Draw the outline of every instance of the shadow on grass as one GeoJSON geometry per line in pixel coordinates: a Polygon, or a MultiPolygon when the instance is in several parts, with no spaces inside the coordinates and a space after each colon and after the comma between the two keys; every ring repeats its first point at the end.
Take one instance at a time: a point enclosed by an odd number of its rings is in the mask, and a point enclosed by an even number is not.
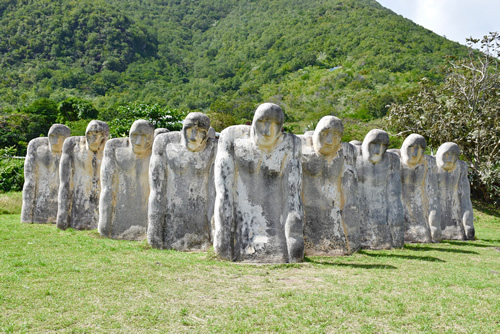
{"type": "Polygon", "coordinates": [[[416,251],[432,251],[447,252],[452,253],[473,254],[480,254],[474,251],[470,251],[458,249],[449,249],[432,247],[424,246],[419,246],[407,244],[405,244],[404,248],[409,250],[416,251]]]}
{"type": "MultiPolygon", "coordinates": [[[[489,242],[490,243],[500,242],[500,239],[478,239],[477,241],[489,242]]],[[[500,245],[494,245],[492,246],[500,247],[500,245]]]]}
{"type": "Polygon", "coordinates": [[[304,261],[305,262],[322,265],[330,266],[347,267],[365,269],[386,269],[393,270],[398,268],[396,267],[391,265],[377,264],[364,264],[350,263],[346,263],[328,262],[327,260],[321,261],[314,260],[310,258],[306,257],[305,256],[304,261]]]}
{"type": "Polygon", "coordinates": [[[478,247],[483,248],[496,247],[500,247],[500,244],[490,244],[488,245],[477,243],[483,241],[483,242],[487,242],[494,243],[499,241],[497,240],[492,240],[480,239],[482,240],[472,241],[465,241],[445,240],[441,241],[441,243],[444,243],[456,246],[463,246],[478,247]]]}
{"type": "Polygon", "coordinates": [[[445,261],[435,257],[425,256],[402,255],[397,254],[373,253],[369,253],[365,251],[362,250],[357,253],[372,257],[379,257],[398,258],[412,260],[426,261],[431,262],[447,262],[445,261]]]}

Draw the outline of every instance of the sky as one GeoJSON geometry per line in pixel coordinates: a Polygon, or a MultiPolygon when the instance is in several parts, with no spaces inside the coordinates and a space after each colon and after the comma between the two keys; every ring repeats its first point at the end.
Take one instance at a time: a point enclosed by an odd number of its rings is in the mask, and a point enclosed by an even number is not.
{"type": "Polygon", "coordinates": [[[383,6],[442,36],[465,45],[467,37],[472,37],[480,39],[491,31],[496,31],[500,32],[500,0],[376,0],[383,6]]]}

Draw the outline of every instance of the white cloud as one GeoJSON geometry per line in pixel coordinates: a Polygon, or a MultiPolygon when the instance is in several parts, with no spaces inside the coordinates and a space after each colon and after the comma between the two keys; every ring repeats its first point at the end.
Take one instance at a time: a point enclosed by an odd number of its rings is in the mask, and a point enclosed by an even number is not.
{"type": "Polygon", "coordinates": [[[440,35],[444,35],[449,39],[465,44],[465,39],[470,36],[479,38],[487,34],[491,31],[500,31],[500,21],[497,14],[500,13],[500,0],[393,0],[378,0],[382,5],[407,18],[435,32],[440,35]]]}

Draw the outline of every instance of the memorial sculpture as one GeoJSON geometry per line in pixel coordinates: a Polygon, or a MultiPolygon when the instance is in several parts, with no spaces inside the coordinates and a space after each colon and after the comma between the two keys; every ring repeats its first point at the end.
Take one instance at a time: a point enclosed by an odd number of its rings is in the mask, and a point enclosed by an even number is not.
{"type": "Polygon", "coordinates": [[[151,246],[162,249],[173,249],[185,251],[207,250],[211,244],[211,222],[213,214],[215,195],[213,168],[217,147],[217,140],[209,137],[210,125],[210,119],[204,114],[197,112],[192,112],[184,119],[182,131],[162,134],[155,138],[149,172],[150,190],[148,216],[148,241],[151,246]]]}
{"type": "Polygon", "coordinates": [[[404,212],[405,242],[426,243],[435,242],[439,242],[441,238],[440,214],[439,193],[437,187],[435,158],[424,154],[426,146],[426,142],[423,136],[416,134],[411,134],[404,141],[400,150],[401,160],[402,199],[404,212]]]}
{"type": "Polygon", "coordinates": [[[29,142],[24,167],[24,175],[25,179],[22,194],[22,201],[21,222],[30,223],[55,223],[57,218],[57,202],[59,186],[59,166],[63,144],[65,139],[70,136],[70,130],[67,126],[60,124],[55,124],[50,127],[47,137],[35,138],[29,142]]]}
{"type": "Polygon", "coordinates": [[[148,200],[150,191],[148,173],[154,135],[154,125],[144,120],[137,120],[131,126],[129,138],[117,138],[108,140],[104,149],[104,156],[101,167],[101,191],[99,205],[99,216],[98,231],[103,236],[116,239],[135,240],[142,240],[146,238],[148,200]]]}
{"type": "Polygon", "coordinates": [[[88,125],[86,129],[85,136],[78,136],[70,137],[64,142],[60,164],[59,174],[60,180],[58,200],[57,227],[61,229],[72,228],[80,230],[97,228],[99,216],[100,174],[101,163],[103,158],[103,152],[105,144],[109,137],[109,127],[107,123],[93,119],[88,125]]]}
{"type": "Polygon", "coordinates": [[[360,213],[360,220],[361,248],[368,249],[386,249],[404,247],[404,217],[401,199],[401,170],[399,157],[395,153],[385,152],[390,140],[388,134],[382,130],[374,129],[367,134],[362,144],[361,153],[356,162],[358,174],[359,202],[364,206],[360,213]]]}
{"type": "Polygon", "coordinates": [[[154,138],[155,138],[159,135],[161,134],[170,132],[170,130],[166,128],[156,128],[154,131],[154,138]]]}
{"type": "Polygon", "coordinates": [[[302,180],[301,155],[301,142],[297,136],[281,132],[284,116],[283,112],[279,106],[271,103],[263,103],[256,109],[251,126],[242,125],[229,127],[221,132],[215,164],[215,176],[216,198],[214,214],[214,247],[217,254],[223,258],[235,261],[284,263],[302,261],[304,248],[303,231],[303,209],[301,197],[302,180]]]}
{"type": "Polygon", "coordinates": [[[441,227],[442,239],[449,240],[474,240],[475,232],[473,224],[473,211],[470,196],[470,186],[467,174],[468,170],[467,164],[459,159],[460,149],[456,143],[448,142],[441,145],[438,149],[436,154],[437,170],[437,183],[440,195],[441,219],[441,227]]]}
{"type": "Polygon", "coordinates": [[[359,243],[359,226],[357,214],[357,174],[355,168],[355,148],[350,144],[341,142],[343,127],[341,120],[333,116],[325,116],[318,123],[312,135],[305,134],[303,138],[302,155],[303,179],[304,229],[305,255],[342,255],[349,254],[358,249],[359,243]]]}

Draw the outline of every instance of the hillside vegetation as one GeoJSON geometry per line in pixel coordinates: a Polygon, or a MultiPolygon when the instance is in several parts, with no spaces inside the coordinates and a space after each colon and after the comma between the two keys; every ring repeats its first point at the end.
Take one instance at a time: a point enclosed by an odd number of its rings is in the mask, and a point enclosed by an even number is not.
{"type": "Polygon", "coordinates": [[[249,119],[256,105],[264,100],[278,102],[284,107],[288,122],[299,132],[323,115],[333,113],[340,116],[368,120],[385,115],[387,103],[403,101],[414,91],[419,78],[425,76],[438,83],[443,79],[439,69],[445,61],[445,56],[466,54],[465,47],[441,37],[386,9],[373,0],[325,0],[293,2],[282,0],[209,0],[193,1],[171,0],[98,0],[94,1],[2,0],[0,4],[0,78],[0,111],[7,114],[23,110],[42,97],[58,103],[74,96],[89,101],[100,111],[110,110],[130,102],[150,103],[186,110],[199,110],[221,114],[222,124],[243,122],[249,119]]]}

